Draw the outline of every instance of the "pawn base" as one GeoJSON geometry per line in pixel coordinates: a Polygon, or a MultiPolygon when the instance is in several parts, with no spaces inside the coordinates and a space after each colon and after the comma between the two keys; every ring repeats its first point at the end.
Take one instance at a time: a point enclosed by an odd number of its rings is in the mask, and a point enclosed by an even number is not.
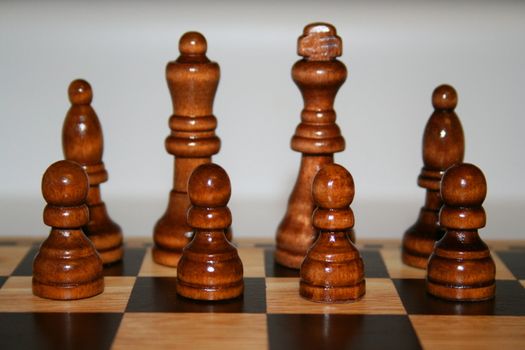
{"type": "Polygon", "coordinates": [[[275,252],[275,261],[279,264],[292,269],[300,269],[302,263],[306,255],[306,250],[303,255],[295,253],[285,250],[277,248],[275,252]]]}
{"type": "Polygon", "coordinates": [[[318,286],[307,283],[303,281],[300,282],[300,294],[303,298],[314,302],[325,303],[346,303],[359,300],[365,293],[366,287],[364,280],[357,284],[358,285],[343,287],[334,287],[318,286]]]}
{"type": "Polygon", "coordinates": [[[188,284],[178,278],[176,288],[176,292],[180,295],[187,298],[197,300],[206,300],[210,301],[217,300],[223,300],[236,298],[243,294],[244,289],[244,285],[243,280],[237,282],[229,285],[228,286],[211,288],[205,287],[201,287],[193,285],[188,284]]]}
{"type": "Polygon", "coordinates": [[[123,246],[123,240],[122,233],[119,231],[104,233],[93,233],[88,229],[87,231],[85,228],[86,235],[91,241],[95,247],[101,258],[104,265],[111,264],[120,261],[122,258],[124,253],[123,246]]]}
{"type": "Polygon", "coordinates": [[[112,264],[118,262],[123,259],[124,251],[122,244],[113,249],[105,250],[104,251],[98,250],[98,252],[104,265],[107,265],[112,264]]]}
{"type": "MultiPolygon", "coordinates": [[[[408,250],[403,247],[402,252],[402,262],[407,265],[416,268],[422,269],[426,269],[431,252],[427,254],[422,252],[418,253],[408,250]]],[[[432,242],[432,246],[434,243],[436,242],[432,242]]]]}
{"type": "Polygon", "coordinates": [[[104,279],[100,278],[88,283],[72,285],[65,285],[61,286],[44,284],[33,278],[32,285],[33,294],[42,298],[58,300],[72,300],[88,298],[98,295],[104,291],[104,279]]]}
{"type": "Polygon", "coordinates": [[[182,255],[182,250],[170,250],[164,249],[158,246],[154,246],[152,250],[152,256],[154,261],[158,264],[164,265],[170,267],[177,267],[179,261],[182,255]]]}
{"type": "Polygon", "coordinates": [[[495,294],[495,285],[494,283],[488,286],[480,287],[476,288],[454,287],[443,285],[437,284],[433,282],[427,280],[426,287],[428,293],[436,297],[447,300],[454,301],[479,301],[488,300],[494,298],[495,294]]]}
{"type": "Polygon", "coordinates": [[[424,235],[415,231],[408,230],[405,234],[402,245],[402,259],[403,263],[409,266],[422,269],[427,269],[428,260],[433,251],[436,241],[441,238],[436,234],[432,236],[424,235]]]}

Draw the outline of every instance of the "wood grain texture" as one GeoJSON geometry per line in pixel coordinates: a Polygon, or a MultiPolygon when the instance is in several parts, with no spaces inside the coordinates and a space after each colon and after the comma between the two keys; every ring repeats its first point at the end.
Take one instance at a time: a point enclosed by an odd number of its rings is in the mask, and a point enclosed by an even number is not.
{"type": "Polygon", "coordinates": [[[169,266],[157,264],[153,259],[152,248],[148,248],[139,271],[139,276],[149,276],[176,277],[177,272],[175,268],[169,266]]]}
{"type": "Polygon", "coordinates": [[[76,300],[54,300],[44,299],[34,296],[31,289],[31,277],[19,276],[12,276],[7,280],[5,284],[0,290],[0,312],[124,312],[136,277],[104,277],[105,286],[104,293],[99,294],[91,298],[76,300]]]}
{"type": "MultiPolygon", "coordinates": [[[[22,248],[28,252],[9,276],[0,276],[0,349],[88,347],[92,349],[123,348],[129,349],[158,348],[193,348],[198,349],[223,348],[256,349],[357,348],[444,349],[523,348],[525,280],[518,280],[525,251],[523,241],[515,241],[513,246],[507,242],[491,241],[492,255],[508,265],[509,274],[515,273],[514,279],[498,279],[496,298],[479,303],[447,301],[428,295],[423,277],[398,279],[388,275],[393,266],[401,266],[407,270],[424,273],[421,269],[412,268],[401,263],[400,241],[361,239],[359,246],[369,274],[386,276],[367,279],[367,294],[357,302],[341,304],[312,303],[299,297],[299,278],[275,277],[244,278],[246,290],[243,296],[235,299],[209,302],[179,297],[176,293],[176,277],[155,276],[156,269],[147,277],[136,277],[142,262],[176,273],[176,269],[156,264],[144,252],[150,248],[151,237],[126,241],[122,272],[132,274],[106,277],[106,291],[92,298],[70,301],[60,301],[38,298],[31,294],[31,271],[27,268],[35,252],[36,239],[0,239],[0,249],[8,256],[22,248]],[[511,264],[508,257],[502,258],[511,251],[516,258],[511,264]]],[[[274,248],[265,238],[260,241],[237,239],[239,255],[265,266],[265,273],[271,273],[270,265],[275,266],[272,253],[274,248]],[[259,260],[264,250],[264,261],[259,260]]]]}
{"type": "Polygon", "coordinates": [[[244,277],[265,277],[264,258],[264,250],[260,248],[254,248],[241,246],[237,246],[238,254],[242,262],[243,266],[243,273],[244,277]]]}
{"type": "Polygon", "coordinates": [[[173,267],[177,266],[183,248],[188,244],[192,237],[192,231],[186,220],[186,212],[190,204],[187,192],[188,179],[195,168],[202,164],[211,163],[211,156],[219,152],[220,146],[220,140],[215,134],[217,120],[213,113],[213,103],[220,76],[220,69],[218,64],[209,60],[206,55],[207,47],[206,39],[202,34],[195,32],[187,32],[180,38],[179,45],[180,56],[174,61],[168,63],[166,69],[166,76],[173,106],[173,113],[168,122],[172,133],[166,138],[165,145],[167,152],[175,157],[173,187],[170,193],[167,209],[161,218],[157,222],[154,228],[153,237],[155,244],[153,251],[153,258],[157,263],[173,267]]]}
{"type": "Polygon", "coordinates": [[[525,319],[521,317],[491,316],[440,316],[418,315],[410,315],[409,317],[422,344],[425,349],[459,349],[463,350],[470,349],[515,349],[522,348],[525,343],[525,319]]]}
{"type": "Polygon", "coordinates": [[[291,148],[302,154],[301,163],[298,176],[292,192],[289,198],[286,212],[277,230],[276,236],[277,248],[275,254],[275,258],[278,263],[288,267],[298,269],[308,249],[312,244],[316,236],[311,217],[314,207],[311,191],[314,176],[324,166],[333,162],[333,154],[344,150],[345,142],[336,123],[336,114],[333,108],[335,97],[340,87],[346,79],[347,73],[345,65],[336,58],[342,54],[342,42],[335,29],[332,25],[324,23],[313,23],[305,27],[302,35],[298,40],[298,54],[304,58],[295,63],[292,69],[292,77],[301,92],[304,102],[304,107],[301,113],[301,122],[297,127],[291,142],[291,148]]]}
{"type": "Polygon", "coordinates": [[[243,349],[264,349],[268,348],[266,314],[192,314],[154,313],[134,313],[124,315],[121,326],[117,335],[117,340],[113,345],[113,349],[139,349],[144,342],[144,338],[148,340],[148,346],[157,349],[189,348],[187,349],[243,349]],[[155,324],[155,327],[144,327],[149,324],[155,324]],[[196,323],[199,327],[193,327],[196,323]]]}
{"type": "Polygon", "coordinates": [[[403,250],[402,257],[405,264],[422,269],[426,269],[428,258],[432,252],[435,242],[443,236],[445,230],[440,227],[438,214],[442,204],[439,189],[439,185],[444,172],[449,166],[463,161],[465,145],[462,125],[454,110],[457,105],[458,98],[456,90],[452,86],[444,84],[437,87],[432,93],[432,103],[435,110],[427,122],[423,135],[422,148],[424,165],[418,178],[418,185],[426,190],[426,197],[424,205],[420,210],[417,220],[403,235],[403,250]]]}
{"type": "Polygon", "coordinates": [[[367,286],[367,292],[364,297],[358,301],[353,303],[337,304],[312,303],[300,297],[299,292],[299,278],[266,278],[267,286],[267,313],[310,313],[317,314],[321,313],[350,314],[406,314],[404,308],[398,296],[392,281],[388,279],[370,278],[366,280],[367,286]]]}
{"type": "Polygon", "coordinates": [[[0,246],[0,276],[7,276],[11,274],[17,266],[21,259],[27,254],[29,250],[29,246],[18,246],[14,247],[10,246],[4,247],[0,246]]]}
{"type": "Polygon", "coordinates": [[[103,136],[101,124],[95,111],[91,105],[93,95],[91,86],[87,81],[80,79],[72,81],[68,89],[69,100],[72,104],[66,115],[62,130],[62,145],[65,159],[77,162],[83,167],[89,177],[89,189],[86,202],[88,206],[90,215],[89,222],[83,226],[83,231],[93,243],[99,253],[104,264],[110,264],[122,260],[123,250],[123,237],[121,227],[110,218],[106,206],[101,197],[100,185],[108,180],[108,174],[102,161],[103,151],[103,136]]]}

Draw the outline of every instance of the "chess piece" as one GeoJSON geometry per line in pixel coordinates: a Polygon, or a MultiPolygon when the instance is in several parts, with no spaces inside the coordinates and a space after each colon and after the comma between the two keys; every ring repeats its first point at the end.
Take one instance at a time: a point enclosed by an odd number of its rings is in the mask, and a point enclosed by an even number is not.
{"type": "Polygon", "coordinates": [[[300,295],[304,298],[317,302],[333,303],[353,301],[364,295],[365,291],[364,266],[358,250],[350,240],[348,234],[354,223],[354,216],[352,211],[349,207],[354,197],[354,183],[351,174],[343,167],[337,164],[330,164],[321,169],[315,177],[312,189],[314,201],[317,207],[313,213],[313,225],[319,232],[318,238],[308,251],[300,270],[300,295]]]}
{"type": "Polygon", "coordinates": [[[481,170],[474,165],[465,163],[452,166],[444,173],[441,184],[441,194],[444,204],[439,213],[440,225],[447,231],[441,240],[437,242],[428,263],[427,272],[427,291],[431,294],[440,298],[459,301],[477,301],[493,298],[495,294],[495,265],[487,246],[478,235],[478,229],[484,227],[486,223],[486,215],[482,205],[486,196],[487,186],[485,178],[481,170]]]}
{"type": "Polygon", "coordinates": [[[105,204],[101,198],[100,184],[108,181],[108,174],[102,161],[103,149],[103,136],[101,126],[95,110],[91,107],[92,91],[90,84],[84,80],[78,79],[71,83],[68,90],[69,99],[72,104],[65,118],[62,131],[62,142],[65,159],[79,163],[87,173],[89,180],[89,189],[86,203],[89,208],[89,222],[83,227],[83,231],[93,243],[99,253],[104,264],[114,263],[122,259],[123,253],[123,236],[120,226],[111,220],[107,212],[105,204]]]}
{"type": "Polygon", "coordinates": [[[231,224],[232,219],[230,211],[227,206],[231,193],[230,181],[226,172],[219,166],[215,164],[205,164],[198,167],[191,175],[188,184],[188,193],[192,205],[189,209],[187,215],[188,224],[195,230],[194,238],[184,249],[177,268],[177,293],[188,298],[202,300],[219,300],[235,298],[243,294],[243,266],[236,249],[227,239],[225,234],[226,230],[231,224]]]}
{"type": "MultiPolygon", "coordinates": [[[[180,55],[176,61],[169,62],[166,69],[166,76],[173,104],[173,114],[170,118],[169,122],[171,133],[166,139],[165,144],[167,152],[175,156],[173,189],[170,193],[168,205],[165,213],[155,225],[153,234],[155,245],[153,249],[153,258],[155,262],[169,266],[177,266],[182,250],[192,238],[192,230],[186,222],[186,212],[190,204],[187,192],[188,179],[195,168],[202,164],[211,163],[211,156],[219,152],[220,146],[220,140],[215,134],[217,120],[212,111],[213,103],[220,76],[220,69],[218,64],[209,60],[206,55],[207,45],[205,37],[198,32],[187,32],[181,38],[179,44],[180,55]]],[[[232,231],[228,231],[230,240],[232,231]]]]}
{"type": "Polygon", "coordinates": [[[342,53],[342,42],[335,29],[332,25],[323,23],[313,23],[305,27],[303,35],[298,39],[298,54],[304,58],[296,62],[292,69],[292,77],[302,93],[304,105],[301,115],[301,122],[296,129],[291,141],[291,149],[302,153],[301,163],[296,183],[289,199],[286,213],[277,230],[275,259],[279,264],[292,268],[298,269],[308,249],[316,238],[316,233],[312,223],[312,214],[314,207],[311,190],[314,176],[323,166],[333,163],[333,153],[343,151],[345,147],[345,142],[339,128],[335,122],[336,114],[333,108],[334,100],[338,90],[347,78],[347,71],[345,65],[337,59],[342,53]]]}
{"type": "Polygon", "coordinates": [[[42,244],[33,262],[33,278],[32,282],[33,294],[43,298],[63,300],[68,300],[86,298],[102,293],[104,289],[103,268],[102,261],[91,241],[85,236],[81,228],[89,222],[89,210],[85,203],[88,192],[88,176],[79,164],[68,161],[58,161],[50,166],[43,175],[42,184],[42,192],[47,204],[44,210],[44,223],[52,228],[48,238],[42,244]]]}
{"type": "Polygon", "coordinates": [[[443,236],[444,230],[438,225],[438,215],[442,202],[439,192],[440,181],[446,169],[455,164],[463,161],[464,151],[464,135],[460,121],[454,110],[457,104],[457,94],[454,88],[448,85],[440,85],[434,91],[432,97],[432,103],[435,110],[427,122],[423,138],[423,159],[424,165],[418,178],[418,185],[426,190],[426,197],[425,204],[420,210],[417,220],[404,234],[402,246],[402,259],[405,264],[415,267],[425,269],[430,255],[434,247],[435,242],[443,236]]]}

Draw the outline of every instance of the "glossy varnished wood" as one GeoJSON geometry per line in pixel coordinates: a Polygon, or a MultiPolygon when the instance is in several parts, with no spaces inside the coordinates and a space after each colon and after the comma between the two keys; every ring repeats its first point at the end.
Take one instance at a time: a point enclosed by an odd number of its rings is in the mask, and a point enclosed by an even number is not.
{"type": "Polygon", "coordinates": [[[354,224],[354,216],[352,211],[349,207],[353,199],[355,191],[353,179],[350,173],[342,166],[335,164],[330,164],[321,169],[315,176],[312,189],[314,201],[317,207],[313,214],[313,225],[319,232],[318,238],[308,251],[300,270],[300,296],[312,301],[329,303],[346,302],[358,299],[364,295],[365,291],[364,266],[358,250],[349,239],[348,234],[354,224]]]}
{"type": "Polygon", "coordinates": [[[478,229],[484,227],[486,222],[486,215],[482,206],[487,190],[486,180],[481,170],[474,165],[465,163],[454,165],[445,172],[441,184],[441,194],[444,204],[439,213],[440,225],[446,229],[446,233],[441,240],[437,242],[428,263],[427,272],[427,289],[430,294],[447,300],[473,301],[484,300],[493,298],[495,294],[495,264],[487,246],[478,235],[478,229]]]}
{"type": "Polygon", "coordinates": [[[62,142],[65,159],[80,163],[88,175],[90,184],[86,202],[89,209],[89,222],[83,227],[83,231],[93,243],[100,255],[104,264],[114,263],[122,259],[123,251],[123,237],[121,229],[108,215],[105,204],[101,198],[100,184],[108,180],[108,174],[102,161],[103,151],[103,138],[102,127],[95,111],[91,105],[93,95],[91,86],[86,80],[78,79],[71,83],[68,90],[69,99],[72,104],[65,118],[62,131],[62,142]]]}
{"type": "Polygon", "coordinates": [[[104,288],[103,268],[102,261],[93,244],[83,233],[81,227],[87,224],[89,219],[89,208],[84,204],[88,193],[88,178],[86,173],[79,164],[68,161],[60,161],[51,165],[44,174],[42,181],[42,192],[47,204],[43,215],[45,224],[52,227],[49,237],[43,242],[33,262],[33,272],[32,287],[34,295],[49,299],[68,300],[85,298],[100,294],[104,288]]]}
{"type": "Polygon", "coordinates": [[[455,89],[449,85],[440,85],[434,91],[432,97],[432,103],[435,110],[428,121],[425,128],[422,145],[423,151],[423,161],[424,165],[418,178],[418,185],[426,190],[426,197],[424,205],[420,210],[417,220],[404,234],[402,246],[402,259],[405,264],[425,270],[430,255],[433,249],[435,242],[443,236],[444,231],[438,223],[438,215],[442,202],[439,191],[440,182],[444,172],[448,167],[463,161],[464,151],[464,136],[462,126],[458,117],[454,111],[458,98],[455,89]]]}
{"type": "Polygon", "coordinates": [[[188,183],[188,193],[192,205],[187,214],[188,223],[195,231],[194,238],[184,249],[177,268],[177,293],[188,298],[202,300],[219,300],[235,298],[241,295],[244,289],[243,276],[243,266],[236,249],[227,239],[225,233],[232,220],[231,213],[227,206],[231,193],[231,187],[228,175],[220,166],[213,164],[205,164],[198,167],[192,174],[188,183]]]}
{"type": "Polygon", "coordinates": [[[277,230],[276,239],[277,246],[275,257],[277,262],[288,267],[298,269],[308,249],[316,238],[316,233],[312,223],[312,214],[314,207],[311,191],[314,176],[323,166],[333,163],[333,153],[343,151],[345,147],[345,142],[336,123],[336,114],[333,108],[334,99],[340,87],[346,79],[347,73],[345,65],[337,59],[342,53],[342,42],[335,29],[332,25],[323,23],[313,23],[305,27],[303,35],[298,39],[298,54],[304,58],[296,62],[292,69],[292,78],[300,90],[304,101],[304,108],[301,114],[301,122],[297,127],[291,142],[292,149],[303,154],[298,176],[292,192],[289,198],[287,210],[277,230]]]}
{"type": "Polygon", "coordinates": [[[186,221],[186,212],[190,204],[187,192],[188,179],[195,168],[202,164],[210,163],[212,155],[218,153],[220,148],[220,140],[215,134],[217,120],[212,111],[214,99],[220,76],[220,69],[218,64],[209,60],[206,55],[207,43],[203,35],[196,32],[187,32],[180,39],[179,46],[180,56],[174,61],[168,63],[166,69],[166,76],[173,104],[173,114],[168,122],[172,133],[166,138],[165,145],[167,152],[175,156],[173,188],[170,193],[168,205],[164,214],[155,224],[153,236],[155,244],[153,251],[153,258],[157,263],[169,266],[177,266],[182,250],[192,238],[192,230],[186,221]]]}

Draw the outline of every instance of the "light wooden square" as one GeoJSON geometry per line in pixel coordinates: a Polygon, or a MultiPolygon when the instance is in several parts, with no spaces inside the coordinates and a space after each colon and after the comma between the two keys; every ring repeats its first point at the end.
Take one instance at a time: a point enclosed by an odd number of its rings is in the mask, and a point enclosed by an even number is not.
{"type": "Polygon", "coordinates": [[[32,277],[28,276],[21,277],[13,276],[8,279],[0,290],[0,312],[124,312],[135,281],[135,277],[105,277],[105,287],[104,292],[96,296],[90,298],[78,300],[66,301],[43,299],[32,294],[32,277]]]}
{"type": "Polygon", "coordinates": [[[170,267],[158,264],[153,260],[152,253],[152,249],[150,246],[146,251],[145,255],[143,259],[142,265],[139,271],[138,276],[158,277],[176,277],[177,271],[175,267],[170,267]]]}
{"type": "Polygon", "coordinates": [[[390,249],[381,249],[380,252],[390,277],[393,278],[411,278],[424,279],[426,275],[426,270],[412,267],[405,265],[402,261],[400,248],[392,248],[390,249]]]}
{"type": "Polygon", "coordinates": [[[425,349],[459,349],[463,350],[468,349],[517,349],[522,348],[525,343],[525,318],[521,317],[507,316],[442,316],[420,315],[410,315],[410,319],[422,344],[425,349]]]}
{"type": "Polygon", "coordinates": [[[239,248],[238,253],[243,263],[244,277],[265,277],[264,249],[259,248],[239,248]]]}
{"type": "Polygon", "coordinates": [[[0,275],[5,276],[9,276],[14,270],[25,256],[28,252],[30,250],[30,246],[0,246],[0,275]]]}
{"type": "Polygon", "coordinates": [[[195,313],[191,314],[171,313],[128,313],[124,315],[113,345],[113,349],[134,349],[146,339],[150,349],[218,349],[223,350],[244,349],[264,349],[268,347],[266,318],[266,314],[239,314],[217,313],[195,313]]]}
{"type": "Polygon", "coordinates": [[[347,303],[329,304],[312,302],[302,298],[299,293],[299,278],[266,278],[267,288],[266,293],[268,313],[293,313],[334,314],[407,314],[393,284],[390,279],[372,278],[366,279],[366,293],[363,298],[355,302],[347,303]]]}

